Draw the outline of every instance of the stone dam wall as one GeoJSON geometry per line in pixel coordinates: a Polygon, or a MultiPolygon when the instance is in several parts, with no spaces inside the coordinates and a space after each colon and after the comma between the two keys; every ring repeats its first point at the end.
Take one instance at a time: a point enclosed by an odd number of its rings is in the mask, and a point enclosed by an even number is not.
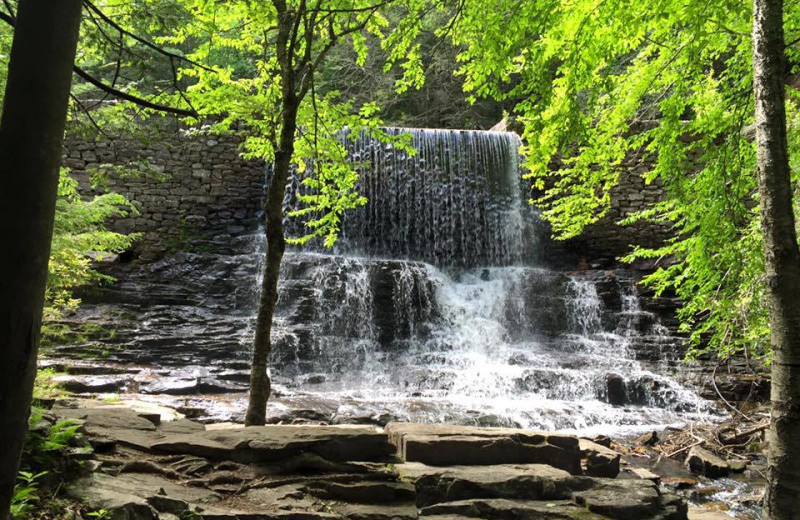
{"type": "Polygon", "coordinates": [[[146,262],[177,251],[210,250],[224,252],[229,246],[231,238],[256,228],[264,188],[265,168],[263,162],[241,159],[238,140],[233,137],[191,137],[176,133],[158,142],[146,144],[133,140],[103,140],[91,142],[75,137],[66,137],[63,166],[70,168],[80,184],[81,194],[89,197],[99,192],[91,183],[92,172],[109,164],[140,172],[139,175],[115,175],[107,181],[107,189],[125,195],[138,210],[137,214],[115,220],[111,226],[115,231],[143,233],[134,253],[146,262]]]}
{"type": "MultiPolygon", "coordinates": [[[[264,188],[265,168],[262,162],[240,158],[240,140],[230,136],[190,136],[177,131],[154,143],[144,144],[135,140],[100,140],[93,142],[77,136],[67,136],[64,149],[64,166],[70,168],[79,181],[82,194],[88,197],[99,192],[91,183],[92,172],[111,164],[142,173],[138,175],[115,176],[107,181],[107,189],[124,194],[138,210],[138,214],[116,219],[111,226],[116,231],[143,233],[133,253],[144,261],[151,261],[177,251],[227,251],[233,238],[257,228],[264,188]]],[[[612,195],[612,207],[609,215],[589,229],[579,238],[549,245],[554,261],[566,267],[577,262],[610,261],[627,252],[629,243],[655,247],[669,236],[668,228],[642,223],[623,228],[615,222],[661,198],[664,194],[659,184],[646,185],[640,175],[647,166],[632,162],[612,195]]]]}

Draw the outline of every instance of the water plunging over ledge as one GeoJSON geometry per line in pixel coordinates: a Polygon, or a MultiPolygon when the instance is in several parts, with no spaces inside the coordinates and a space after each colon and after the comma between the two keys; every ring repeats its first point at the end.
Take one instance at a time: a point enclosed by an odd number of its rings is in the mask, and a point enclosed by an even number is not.
{"type": "MultiPolygon", "coordinates": [[[[701,398],[659,370],[656,361],[677,347],[678,341],[651,311],[642,308],[632,271],[567,271],[542,268],[548,254],[544,235],[520,180],[517,137],[513,133],[407,129],[419,154],[411,156],[362,137],[348,144],[350,155],[362,164],[358,189],[370,202],[342,219],[342,238],[333,251],[288,251],[284,260],[275,324],[271,374],[277,391],[268,408],[272,420],[314,420],[381,423],[398,420],[610,432],[636,431],[708,415],[711,409],[701,398]]],[[[199,409],[203,418],[242,419],[259,267],[263,259],[263,235],[239,238],[241,255],[180,254],[140,271],[118,274],[121,281],[80,312],[114,322],[119,332],[101,345],[106,363],[135,361],[141,366],[118,389],[199,409]]],[[[288,209],[293,206],[300,179],[294,179],[285,199],[288,209]]],[[[288,229],[295,235],[303,232],[291,221],[288,229]]]]}
{"type": "MultiPolygon", "coordinates": [[[[363,136],[346,142],[351,161],[360,165],[358,191],[368,199],[368,204],[344,214],[340,239],[330,253],[422,261],[441,267],[493,267],[515,265],[531,265],[538,262],[536,218],[524,195],[518,153],[520,141],[516,134],[505,132],[387,128],[389,134],[411,134],[411,146],[418,151],[413,155],[363,136]]],[[[294,209],[296,193],[306,190],[296,176],[287,188],[286,209],[294,209]]],[[[303,235],[302,222],[290,218],[287,228],[289,235],[303,235]]]]}

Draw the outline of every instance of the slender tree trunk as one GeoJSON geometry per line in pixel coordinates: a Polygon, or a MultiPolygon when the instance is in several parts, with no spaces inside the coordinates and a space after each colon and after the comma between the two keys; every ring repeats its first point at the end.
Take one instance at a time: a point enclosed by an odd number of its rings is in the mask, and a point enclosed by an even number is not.
{"type": "Polygon", "coordinates": [[[245,425],[264,425],[266,420],[266,408],[271,389],[270,379],[267,372],[269,355],[271,350],[271,331],[275,308],[278,296],[278,284],[281,264],[286,245],[283,222],[283,198],[291,170],[291,160],[294,149],[294,140],[298,103],[293,95],[288,100],[284,99],[284,112],[279,147],[276,153],[265,206],[265,229],[267,248],[256,324],[250,380],[250,391],[248,407],[245,420],[245,425]]]}
{"type": "Polygon", "coordinates": [[[760,203],[766,260],[766,270],[773,356],[771,397],[772,411],[769,439],[768,483],[765,504],[767,518],[776,519],[800,519],[800,252],[797,241],[786,132],[784,77],[784,50],[782,0],[754,0],[753,52],[756,134],[760,203]]]}
{"type": "Polygon", "coordinates": [[[281,130],[278,140],[272,174],[270,179],[265,206],[265,229],[267,248],[255,332],[250,380],[250,393],[245,425],[264,425],[266,421],[266,408],[271,389],[270,379],[267,372],[269,355],[271,350],[271,330],[278,293],[278,284],[281,264],[286,245],[283,222],[283,198],[291,170],[298,111],[301,99],[296,95],[295,88],[292,49],[295,41],[292,32],[298,14],[290,12],[284,1],[275,1],[279,13],[278,32],[276,38],[276,55],[281,70],[282,100],[281,130]]]}
{"type": "Polygon", "coordinates": [[[0,518],[7,518],[29,416],[40,334],[40,329],[65,124],[81,14],[81,0],[20,0],[11,54],[0,132],[0,235],[3,241],[3,252],[0,258],[0,406],[0,518]]]}

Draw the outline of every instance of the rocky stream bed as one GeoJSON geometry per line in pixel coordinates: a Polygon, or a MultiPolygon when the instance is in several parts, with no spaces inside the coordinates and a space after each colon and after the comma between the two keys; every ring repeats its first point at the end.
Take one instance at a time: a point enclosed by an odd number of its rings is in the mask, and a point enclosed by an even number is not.
{"type": "MultiPolygon", "coordinates": [[[[110,403],[98,400],[68,399],[56,401],[43,421],[79,421],[81,434],[73,440],[72,457],[81,461],[82,473],[74,475],[61,492],[95,510],[102,510],[114,520],[190,519],[241,520],[282,519],[300,520],[345,519],[355,520],[578,519],[713,519],[729,518],[718,496],[726,485],[695,474],[709,471],[689,460],[711,456],[693,448],[684,465],[661,456],[653,463],[648,454],[647,438],[621,445],[601,436],[593,439],[513,428],[490,428],[433,424],[388,423],[384,428],[368,425],[272,425],[251,428],[229,423],[203,424],[187,419],[175,410],[133,400],[110,403]]],[[[734,510],[737,517],[754,517],[756,510],[734,510]]],[[[747,465],[730,471],[752,471],[747,465]]]]}

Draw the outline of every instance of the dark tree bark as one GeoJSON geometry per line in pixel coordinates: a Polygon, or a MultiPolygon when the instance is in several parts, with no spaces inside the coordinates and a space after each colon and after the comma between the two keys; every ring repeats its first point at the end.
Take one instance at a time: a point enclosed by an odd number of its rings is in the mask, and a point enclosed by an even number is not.
{"type": "Polygon", "coordinates": [[[7,518],[30,410],[38,346],[64,131],[81,14],[81,0],[19,0],[0,130],[0,235],[3,241],[3,252],[0,258],[0,403],[0,518],[7,518]]]}
{"type": "Polygon", "coordinates": [[[271,331],[278,291],[280,268],[286,245],[283,222],[283,198],[290,175],[298,113],[301,103],[311,89],[315,72],[327,54],[341,38],[364,29],[371,16],[390,2],[377,3],[374,7],[364,9],[366,16],[349,19],[336,32],[335,25],[328,17],[335,11],[308,7],[305,2],[290,8],[285,0],[272,0],[278,15],[277,33],[274,47],[280,70],[280,81],[282,92],[281,111],[281,129],[275,148],[276,152],[265,205],[265,229],[267,250],[256,322],[250,381],[250,396],[245,421],[245,425],[263,425],[266,421],[266,408],[271,389],[270,379],[267,372],[269,355],[271,350],[271,331]],[[327,40],[314,47],[319,28],[327,32],[327,40]]]}
{"type": "Polygon", "coordinates": [[[269,183],[265,205],[265,229],[267,248],[256,323],[249,389],[249,400],[245,420],[245,425],[264,425],[266,421],[266,409],[271,390],[270,380],[268,374],[268,360],[271,349],[271,330],[278,293],[278,284],[281,264],[286,245],[283,222],[283,200],[286,186],[290,176],[298,109],[301,99],[295,92],[295,75],[289,48],[293,47],[292,39],[293,15],[280,6],[283,2],[277,2],[279,12],[279,25],[276,40],[277,56],[281,71],[282,101],[281,131],[278,140],[273,168],[269,183]]]}
{"type": "Polygon", "coordinates": [[[784,72],[783,0],[754,0],[753,53],[756,136],[760,203],[766,262],[766,277],[773,353],[771,398],[772,410],[769,438],[768,486],[765,501],[765,512],[772,520],[800,518],[800,253],[796,233],[786,131],[784,72]]]}
{"type": "Polygon", "coordinates": [[[278,286],[281,264],[286,245],[283,222],[283,197],[291,171],[291,160],[294,149],[294,134],[296,127],[297,103],[293,95],[288,106],[284,99],[284,116],[279,147],[275,155],[275,161],[269,185],[265,207],[265,229],[267,248],[255,332],[253,358],[251,367],[249,400],[245,421],[245,425],[264,425],[266,421],[266,409],[271,390],[271,383],[267,372],[269,355],[271,351],[271,331],[275,308],[278,296],[278,286]]]}

